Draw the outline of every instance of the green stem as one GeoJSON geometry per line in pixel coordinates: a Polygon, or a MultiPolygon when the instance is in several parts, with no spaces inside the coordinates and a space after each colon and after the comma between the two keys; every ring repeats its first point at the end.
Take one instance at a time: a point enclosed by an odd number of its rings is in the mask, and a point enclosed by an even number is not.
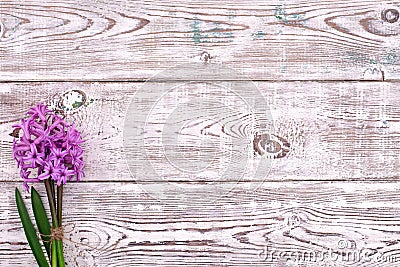
{"type": "MultiPolygon", "coordinates": [[[[52,227],[53,229],[58,227],[57,215],[56,210],[56,204],[54,192],[54,188],[51,182],[49,179],[45,179],[47,180],[44,180],[45,185],[49,204],[50,207],[50,211],[52,219],[52,227]]],[[[52,267],[58,267],[57,260],[58,259],[57,254],[57,240],[52,240],[51,244],[52,250],[51,257],[51,261],[52,267]]]]}
{"type": "Polygon", "coordinates": [[[52,253],[51,266],[54,267],[58,267],[57,262],[57,257],[55,255],[57,254],[56,247],[56,241],[55,239],[52,243],[52,253]]]}
{"type": "Polygon", "coordinates": [[[62,208],[63,190],[63,184],[59,185],[61,186],[57,186],[57,212],[58,226],[61,227],[62,225],[62,208]]]}
{"type": "Polygon", "coordinates": [[[63,245],[62,240],[57,240],[57,251],[58,261],[59,267],[65,267],[65,264],[63,254],[63,245]]]}
{"type": "Polygon", "coordinates": [[[55,188],[54,181],[52,180],[50,180],[50,185],[52,193],[52,195],[54,199],[55,202],[55,193],[54,186],[55,188]]]}
{"type": "MultiPolygon", "coordinates": [[[[58,227],[62,227],[62,210],[63,190],[63,184],[59,185],[61,186],[57,186],[57,213],[58,227]]],[[[63,254],[63,244],[62,240],[57,240],[57,249],[58,263],[60,267],[64,267],[65,265],[63,254]]]]}
{"type": "Polygon", "coordinates": [[[53,193],[53,190],[55,190],[50,187],[52,187],[50,181],[47,179],[43,181],[45,181],[45,185],[50,209],[52,219],[52,223],[53,227],[54,228],[58,226],[58,220],[57,222],[56,212],[55,197],[53,193]]]}

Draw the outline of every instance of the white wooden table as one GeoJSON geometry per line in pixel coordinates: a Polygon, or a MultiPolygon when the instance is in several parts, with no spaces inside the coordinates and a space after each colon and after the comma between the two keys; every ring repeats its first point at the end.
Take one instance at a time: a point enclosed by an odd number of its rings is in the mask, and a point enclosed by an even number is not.
{"type": "MultiPolygon", "coordinates": [[[[64,110],[85,138],[86,178],[80,183],[69,183],[65,188],[65,222],[76,223],[75,229],[66,233],[65,250],[68,266],[398,266],[400,259],[400,156],[400,1],[297,1],[293,0],[219,1],[92,0],[26,1],[1,0],[0,5],[0,185],[0,266],[36,266],[18,218],[14,197],[14,187],[23,187],[12,154],[11,126],[19,120],[29,108],[40,101],[65,109],[60,103],[71,104],[71,97],[81,94],[85,96],[85,103],[73,102],[71,110],[64,110]],[[126,114],[132,100],[150,84],[154,88],[174,87],[191,81],[190,76],[182,78],[181,73],[157,81],[153,76],[186,63],[197,65],[199,70],[222,65],[231,68],[253,80],[273,118],[273,136],[289,149],[269,158],[272,164],[266,177],[245,175],[239,180],[214,181],[215,176],[203,176],[201,180],[177,179],[165,161],[153,162],[156,170],[168,174],[160,179],[138,175],[134,168],[129,169],[123,139],[126,114]],[[311,253],[332,251],[338,256],[315,261],[306,258],[311,253]],[[230,185],[229,192],[201,190],[203,185],[230,185]],[[163,189],[162,201],[145,188],[149,183],[163,189]],[[179,186],[195,188],[185,201],[179,186]],[[372,254],[359,260],[343,257],[364,252],[372,254]],[[306,260],[287,261],[289,253],[301,254],[306,260]]],[[[239,151],[216,145],[238,134],[256,131],[251,120],[233,119],[228,116],[221,119],[217,127],[202,126],[200,116],[197,125],[189,125],[184,129],[195,138],[201,136],[212,141],[200,148],[188,141],[186,160],[210,160],[200,152],[216,149],[215,161],[206,167],[218,172],[239,151]]],[[[145,133],[148,153],[157,159],[157,152],[162,151],[162,133],[169,113],[189,98],[235,103],[234,97],[195,89],[206,77],[199,75],[194,84],[187,87],[186,95],[174,94],[164,97],[146,121],[152,130],[145,133]]],[[[207,75],[207,84],[239,84],[245,80],[237,76],[222,76],[217,71],[207,75]]],[[[256,145],[249,145],[254,150],[249,161],[262,158],[256,145]]],[[[133,167],[142,167],[139,160],[133,167]]],[[[139,108],[147,103],[138,101],[139,108]]],[[[27,203],[30,194],[24,193],[27,203]]]]}

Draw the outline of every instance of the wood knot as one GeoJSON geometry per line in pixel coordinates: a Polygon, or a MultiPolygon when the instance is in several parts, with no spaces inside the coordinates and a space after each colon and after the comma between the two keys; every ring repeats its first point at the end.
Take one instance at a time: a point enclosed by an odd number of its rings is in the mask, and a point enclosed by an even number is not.
{"type": "Polygon", "coordinates": [[[390,23],[394,23],[398,21],[399,19],[399,11],[397,9],[391,8],[390,9],[386,9],[382,11],[381,16],[382,20],[383,20],[390,23]]]}
{"type": "Polygon", "coordinates": [[[58,102],[58,108],[65,112],[69,112],[78,110],[78,109],[86,104],[87,100],[86,92],[85,94],[82,90],[75,89],[64,93],[60,98],[58,102]]]}
{"type": "Polygon", "coordinates": [[[258,154],[262,156],[266,156],[272,158],[280,158],[284,157],[288,153],[290,149],[290,145],[287,140],[281,137],[268,133],[256,133],[253,141],[253,145],[254,149],[258,154]]]}

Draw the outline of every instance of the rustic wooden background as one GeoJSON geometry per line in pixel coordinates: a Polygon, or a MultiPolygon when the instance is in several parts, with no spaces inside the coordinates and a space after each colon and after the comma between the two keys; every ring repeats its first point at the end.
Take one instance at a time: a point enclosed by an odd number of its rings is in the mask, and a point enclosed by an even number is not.
{"type": "MultiPolygon", "coordinates": [[[[77,223],[66,235],[65,249],[70,266],[357,266],[398,266],[392,260],[400,256],[400,202],[399,198],[400,142],[400,1],[337,0],[323,1],[278,0],[232,1],[78,0],[41,1],[37,0],[16,1],[0,0],[0,189],[0,266],[35,266],[34,260],[27,245],[14,203],[14,188],[22,186],[12,155],[11,125],[18,121],[31,106],[40,101],[56,105],[72,94],[86,94],[85,102],[72,106],[68,113],[86,138],[86,178],[80,184],[70,183],[65,190],[65,221],[77,223]],[[123,131],[125,113],[132,98],[146,80],[161,71],[183,63],[193,63],[205,67],[211,64],[223,64],[240,72],[253,80],[267,101],[274,119],[275,136],[291,148],[274,158],[269,175],[259,188],[249,193],[248,188],[259,182],[244,176],[244,181],[235,185],[230,195],[211,204],[206,201],[183,204],[174,198],[180,189],[165,191],[168,203],[158,201],[147,194],[129,172],[123,151],[123,131]],[[370,250],[374,256],[384,255],[387,259],[379,261],[314,261],[289,262],[280,257],[268,262],[259,257],[266,245],[279,252],[303,252],[345,249],[340,252],[370,250]]],[[[206,200],[216,193],[199,191],[193,198],[206,200]]],[[[217,83],[218,76],[209,75],[208,79],[217,83]]],[[[157,81],[155,87],[163,83],[177,81],[157,81]]],[[[214,94],[216,100],[224,100],[214,94]]],[[[194,128],[192,134],[199,134],[194,128]]]]}

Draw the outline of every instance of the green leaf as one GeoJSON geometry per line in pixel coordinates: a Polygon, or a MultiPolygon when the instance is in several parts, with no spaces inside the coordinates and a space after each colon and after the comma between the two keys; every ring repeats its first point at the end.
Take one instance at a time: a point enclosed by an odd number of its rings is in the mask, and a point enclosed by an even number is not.
{"type": "Polygon", "coordinates": [[[37,236],[36,232],[29,215],[18,188],[15,188],[15,194],[16,202],[19,214],[25,233],[26,237],[37,262],[40,267],[49,267],[48,263],[44,254],[37,236]]]}
{"type": "Polygon", "coordinates": [[[31,194],[32,205],[33,211],[38,229],[45,248],[49,259],[50,259],[50,240],[51,230],[49,221],[42,201],[40,196],[38,192],[32,187],[31,194]]]}

